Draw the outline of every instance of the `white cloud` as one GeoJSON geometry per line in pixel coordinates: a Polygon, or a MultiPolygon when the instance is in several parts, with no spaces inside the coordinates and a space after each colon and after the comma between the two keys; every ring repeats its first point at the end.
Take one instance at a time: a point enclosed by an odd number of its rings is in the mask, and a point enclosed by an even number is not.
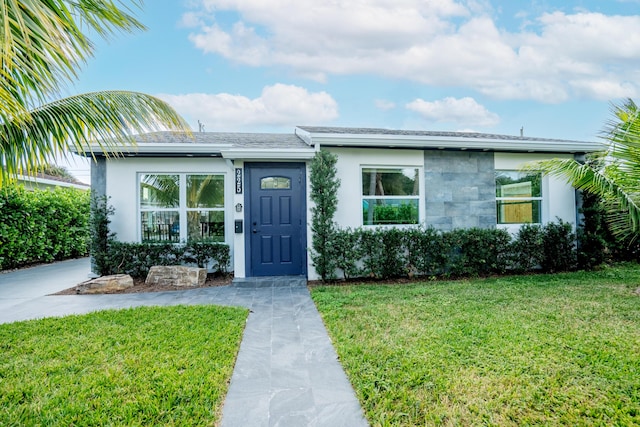
{"type": "Polygon", "coordinates": [[[571,98],[610,99],[622,92],[631,97],[640,94],[637,64],[640,59],[640,16],[615,16],[586,12],[570,14],[558,12],[526,17],[521,32],[507,32],[495,21],[491,4],[487,1],[423,0],[344,0],[340,1],[312,0],[201,0],[193,2],[200,5],[183,18],[194,27],[190,39],[200,49],[249,66],[283,66],[298,75],[323,82],[328,75],[369,74],[411,80],[430,85],[470,88],[493,98],[506,99],[532,99],[544,102],[561,102],[571,98]],[[236,22],[225,22],[229,15],[236,17],[236,22]],[[609,94],[608,87],[613,88],[617,93],[609,94]]]}
{"type": "Polygon", "coordinates": [[[182,115],[194,122],[199,121],[205,124],[207,131],[237,131],[238,129],[251,130],[274,127],[288,127],[292,129],[296,125],[304,124],[313,125],[326,123],[338,117],[338,106],[335,100],[326,92],[310,92],[304,88],[292,85],[276,84],[271,86],[266,86],[259,97],[252,99],[245,96],[225,93],[214,94],[196,93],[176,95],[170,94],[161,94],[157,96],[169,103],[182,115]]]}
{"type": "Polygon", "coordinates": [[[477,103],[473,98],[467,97],[458,99],[450,97],[440,100],[429,102],[419,98],[405,105],[407,109],[418,113],[425,119],[435,122],[446,122],[453,123],[464,126],[493,126],[498,124],[500,120],[498,115],[489,111],[487,108],[477,103]]]}

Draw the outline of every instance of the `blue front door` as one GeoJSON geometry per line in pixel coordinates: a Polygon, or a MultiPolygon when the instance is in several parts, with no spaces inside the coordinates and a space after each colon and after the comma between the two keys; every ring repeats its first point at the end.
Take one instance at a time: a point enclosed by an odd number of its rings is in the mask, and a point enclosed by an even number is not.
{"type": "Polygon", "coordinates": [[[247,275],[251,277],[259,276],[306,275],[306,214],[305,191],[305,165],[301,163],[278,163],[274,164],[256,163],[246,163],[245,168],[245,181],[248,185],[246,219],[246,234],[247,275]]]}

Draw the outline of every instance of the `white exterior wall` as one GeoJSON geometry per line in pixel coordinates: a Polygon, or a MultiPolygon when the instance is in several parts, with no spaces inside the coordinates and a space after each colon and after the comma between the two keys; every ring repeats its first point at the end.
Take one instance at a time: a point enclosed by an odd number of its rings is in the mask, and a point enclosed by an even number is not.
{"type": "MultiPolygon", "coordinates": [[[[420,176],[424,176],[424,154],[423,150],[348,148],[339,148],[332,147],[326,149],[337,156],[337,178],[341,180],[337,195],[338,203],[335,218],[336,223],[341,227],[348,227],[355,228],[363,226],[362,219],[362,176],[361,171],[362,167],[411,167],[420,169],[420,176]]],[[[316,280],[320,278],[316,272],[310,257],[312,244],[312,235],[310,227],[312,216],[311,209],[313,205],[308,196],[308,209],[307,213],[308,225],[307,235],[308,247],[308,280],[316,280]]],[[[419,214],[422,221],[425,214],[424,179],[421,179],[420,184],[419,214]]],[[[307,167],[307,194],[310,195],[309,167],[307,167]]]]}
{"type": "MultiPolygon", "coordinates": [[[[244,220],[246,185],[243,181],[243,194],[235,194],[235,168],[243,168],[244,162],[237,160],[233,162],[218,158],[143,158],[135,157],[106,161],[106,193],[110,198],[108,203],[116,208],[110,227],[121,241],[140,242],[140,214],[138,205],[139,193],[138,176],[142,173],[219,173],[225,175],[225,242],[231,247],[231,267],[237,278],[245,277],[245,235],[247,227],[245,222],[241,235],[234,232],[234,220],[244,220]],[[237,213],[235,206],[242,203],[242,211],[237,213]]],[[[386,149],[330,148],[329,151],[337,155],[337,176],[341,182],[338,192],[338,204],[335,220],[342,227],[362,227],[361,168],[373,166],[382,167],[415,167],[420,169],[420,199],[419,206],[421,222],[425,217],[424,154],[423,150],[386,149]]],[[[554,221],[559,218],[575,226],[576,218],[575,193],[571,186],[555,178],[543,177],[543,222],[554,221]]],[[[518,170],[525,162],[553,158],[572,158],[571,155],[552,155],[495,153],[495,170],[518,170]]],[[[307,253],[308,279],[319,279],[311,261],[312,236],[310,227],[312,216],[311,212],[309,166],[307,161],[307,253]]],[[[500,225],[505,229],[515,232],[520,226],[500,225]]]]}
{"type": "Polygon", "coordinates": [[[115,211],[111,221],[111,230],[117,234],[116,239],[125,242],[141,242],[141,224],[139,206],[139,173],[193,173],[208,174],[213,173],[225,175],[225,241],[230,247],[232,268],[235,267],[234,254],[234,244],[236,240],[234,236],[235,200],[233,165],[220,158],[145,158],[134,157],[121,159],[114,159],[106,161],[106,195],[110,198],[108,203],[114,207],[115,211]]]}
{"type": "Polygon", "coordinates": [[[234,161],[233,170],[230,181],[233,188],[231,192],[233,196],[229,209],[232,213],[233,219],[230,224],[232,236],[230,246],[232,257],[231,265],[234,272],[234,276],[238,278],[246,278],[245,247],[245,234],[247,231],[247,224],[244,218],[246,205],[244,197],[247,191],[247,187],[245,182],[244,165],[244,161],[234,161]],[[236,167],[242,169],[242,194],[235,194],[235,188],[236,182],[235,171],[236,167]],[[243,232],[235,234],[235,220],[243,220],[243,232]],[[241,211],[237,212],[235,206],[239,204],[242,205],[241,211]]]}
{"type": "MultiPolygon", "coordinates": [[[[575,192],[574,188],[562,180],[557,178],[547,176],[543,176],[542,183],[542,223],[555,222],[559,217],[563,221],[572,224],[574,231],[576,228],[576,207],[575,192]]],[[[495,153],[495,170],[518,170],[526,163],[539,160],[544,160],[556,158],[568,159],[572,159],[573,155],[552,154],[502,153],[495,153]]],[[[521,225],[505,225],[497,226],[503,228],[515,234],[521,225]]]]}
{"type": "MultiPolygon", "coordinates": [[[[362,227],[362,167],[411,167],[420,169],[420,176],[424,177],[424,152],[420,150],[380,149],[370,149],[332,148],[328,150],[338,156],[336,167],[337,175],[341,183],[338,193],[338,205],[335,220],[341,227],[362,227]]],[[[420,179],[420,189],[419,214],[422,222],[424,216],[425,209],[424,194],[424,179],[420,179]]]]}

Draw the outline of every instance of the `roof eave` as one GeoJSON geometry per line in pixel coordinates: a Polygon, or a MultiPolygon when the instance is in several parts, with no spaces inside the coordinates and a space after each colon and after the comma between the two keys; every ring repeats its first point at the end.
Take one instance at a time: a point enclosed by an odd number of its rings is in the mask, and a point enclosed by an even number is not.
{"type": "Polygon", "coordinates": [[[421,136],[407,135],[371,135],[313,134],[304,131],[307,135],[299,135],[307,140],[312,146],[351,147],[365,147],[427,149],[445,149],[517,152],[573,153],[585,153],[605,150],[605,146],[601,143],[591,142],[552,140],[547,141],[543,140],[494,139],[478,138],[452,137],[432,137],[426,138],[421,136]]]}
{"type": "Polygon", "coordinates": [[[248,149],[235,149],[234,148],[221,150],[222,158],[233,160],[308,160],[313,158],[315,154],[314,149],[258,149],[254,148],[248,149]]]}
{"type": "Polygon", "coordinates": [[[142,143],[134,145],[125,145],[110,147],[102,147],[96,144],[92,144],[84,153],[80,153],[76,149],[74,153],[86,156],[97,155],[105,155],[112,156],[123,155],[127,156],[146,155],[208,155],[220,155],[222,150],[232,147],[232,144],[218,144],[178,143],[142,143]]]}

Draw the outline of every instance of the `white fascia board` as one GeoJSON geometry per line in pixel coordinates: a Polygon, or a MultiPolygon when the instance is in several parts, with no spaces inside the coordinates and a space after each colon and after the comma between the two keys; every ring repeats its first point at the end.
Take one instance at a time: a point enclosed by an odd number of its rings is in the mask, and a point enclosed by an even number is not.
{"type": "Polygon", "coordinates": [[[96,144],[90,145],[88,150],[83,154],[88,155],[92,152],[96,154],[113,154],[115,155],[122,154],[126,155],[131,154],[182,154],[218,154],[225,149],[233,146],[230,144],[209,144],[187,143],[142,143],[134,145],[120,145],[112,147],[101,147],[96,144]]]}
{"type": "Polygon", "coordinates": [[[308,160],[313,158],[315,154],[314,149],[285,149],[271,148],[269,149],[237,149],[221,150],[222,157],[226,159],[236,160],[308,160]]]}
{"type": "Polygon", "coordinates": [[[479,150],[492,151],[574,153],[601,151],[606,148],[604,144],[593,142],[567,141],[521,140],[451,137],[428,137],[409,135],[356,135],[334,134],[317,134],[308,136],[314,145],[356,147],[405,148],[422,149],[426,148],[439,149],[479,150]]]}

